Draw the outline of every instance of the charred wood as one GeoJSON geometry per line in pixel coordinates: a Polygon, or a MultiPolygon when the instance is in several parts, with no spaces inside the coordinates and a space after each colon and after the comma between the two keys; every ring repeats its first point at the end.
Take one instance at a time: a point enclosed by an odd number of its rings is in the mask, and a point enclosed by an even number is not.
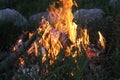
{"type": "MultiPolygon", "coordinates": [[[[0,73],[4,72],[9,69],[10,66],[23,54],[28,50],[26,49],[30,49],[29,48],[34,41],[36,40],[38,34],[36,31],[31,38],[19,48],[16,52],[10,53],[10,54],[7,58],[0,62],[0,73]]],[[[39,35],[40,39],[42,35],[39,35]]]]}

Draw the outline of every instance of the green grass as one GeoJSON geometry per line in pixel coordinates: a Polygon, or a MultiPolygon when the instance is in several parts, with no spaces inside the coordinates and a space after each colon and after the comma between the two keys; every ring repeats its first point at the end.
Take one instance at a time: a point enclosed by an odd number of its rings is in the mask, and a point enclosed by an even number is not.
{"type": "MultiPolygon", "coordinates": [[[[15,79],[19,80],[23,79],[21,80],[33,80],[33,79],[37,80],[41,79],[39,80],[46,80],[44,79],[51,80],[77,80],[84,79],[84,72],[87,66],[89,61],[86,57],[85,54],[83,55],[78,56],[74,58],[71,56],[67,57],[66,58],[64,53],[61,49],[61,51],[57,57],[58,57],[56,61],[55,59],[54,62],[51,66],[50,63],[51,62],[49,62],[51,58],[47,58],[46,56],[47,60],[43,63],[42,62],[42,56],[40,55],[36,57],[34,58],[36,58],[36,62],[34,62],[35,64],[25,64],[25,65],[24,69],[28,68],[30,71],[23,72],[23,70],[15,72],[15,76],[14,74],[15,79]],[[39,71],[36,70],[35,65],[37,63],[37,68],[39,68],[39,71]],[[73,77],[71,73],[75,74],[74,75],[73,77]],[[31,75],[29,74],[30,72],[31,74],[31,75]],[[74,61],[76,60],[77,62],[74,61]],[[64,58],[64,62],[63,60],[64,58]]],[[[39,54],[41,54],[40,52],[39,54]]]]}

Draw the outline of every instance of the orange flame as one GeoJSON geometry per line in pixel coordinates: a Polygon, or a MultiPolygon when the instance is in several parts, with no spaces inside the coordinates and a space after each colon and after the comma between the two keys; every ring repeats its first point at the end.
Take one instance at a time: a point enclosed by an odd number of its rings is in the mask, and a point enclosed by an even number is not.
{"type": "MultiPolygon", "coordinates": [[[[38,55],[38,48],[41,48],[42,54],[42,63],[44,63],[45,62],[47,58],[46,57],[48,54],[48,57],[52,57],[52,61],[51,59],[50,62],[51,66],[54,62],[54,58],[56,60],[59,53],[62,48],[64,48],[65,56],[73,55],[72,56],[74,59],[79,53],[80,55],[81,48],[80,44],[82,43],[82,46],[83,48],[86,52],[88,56],[89,57],[91,58],[97,55],[93,53],[96,53],[97,51],[98,50],[94,50],[90,47],[91,45],[89,39],[89,35],[87,29],[83,29],[81,34],[77,34],[77,30],[76,32],[77,26],[73,21],[72,6],[74,5],[78,5],[72,0],[59,0],[59,2],[52,3],[54,4],[50,6],[50,10],[49,17],[51,21],[49,25],[49,22],[45,20],[45,18],[42,19],[40,27],[36,30],[38,30],[38,34],[43,33],[42,38],[43,39],[39,39],[39,36],[37,39],[32,45],[27,52],[30,54],[34,52],[37,57],[38,55]],[[77,35],[81,35],[82,34],[81,38],[77,39],[77,35]],[[80,50],[76,50],[72,51],[73,47],[74,47],[80,50]],[[69,40],[71,44],[70,44],[66,42],[69,40]],[[56,4],[59,4],[58,8],[57,6],[56,8],[56,4]],[[68,44],[70,45],[68,47],[67,43],[68,44]],[[62,33],[64,36],[61,35],[62,33]],[[61,37],[62,36],[62,39],[60,39],[61,37]],[[66,36],[67,34],[67,38],[66,36]],[[65,49],[64,47],[65,45],[65,49]]],[[[99,42],[103,49],[105,49],[105,40],[101,33],[99,32],[98,31],[99,37],[99,42]]],[[[24,64],[24,60],[22,59],[20,59],[20,63],[23,64],[24,64]]],[[[29,36],[30,39],[33,34],[31,33],[30,33],[29,36]]],[[[22,40],[19,40],[18,43],[21,43],[22,40]]],[[[13,49],[15,52],[16,48],[16,47],[14,47],[13,49]]],[[[71,75],[74,75],[72,72],[71,75]]],[[[18,47],[18,44],[17,45],[18,47]]]]}
{"type": "MultiPolygon", "coordinates": [[[[40,45],[44,46],[44,48],[48,51],[49,55],[53,57],[55,60],[56,58],[56,57],[65,44],[68,44],[66,42],[66,37],[63,36],[62,35],[63,39],[63,42],[65,39],[65,43],[64,44],[64,41],[62,45],[60,39],[61,38],[61,34],[63,34],[67,35],[68,38],[69,36],[69,38],[74,44],[76,41],[76,34],[77,36],[76,32],[77,26],[73,21],[73,17],[72,10],[73,3],[72,0],[60,0],[59,3],[60,4],[62,4],[57,8],[55,7],[58,2],[52,3],[54,4],[50,6],[50,12],[49,17],[53,25],[51,25],[48,23],[49,22],[45,20],[45,18],[42,19],[40,28],[38,28],[38,32],[44,31],[43,32],[42,39],[39,40],[40,45]]],[[[67,47],[66,52],[67,55],[69,55],[71,47],[70,49],[70,46],[65,46],[67,47]]],[[[44,57],[43,59],[45,59],[44,57]]],[[[75,2],[74,3],[75,5],[75,2]]]]}
{"type": "Polygon", "coordinates": [[[87,29],[83,29],[83,32],[82,41],[84,45],[89,45],[90,44],[89,39],[89,35],[87,29]]]}
{"type": "Polygon", "coordinates": [[[99,37],[99,42],[103,49],[105,49],[105,39],[100,32],[101,31],[98,31],[99,37]]]}
{"type": "Polygon", "coordinates": [[[29,54],[34,53],[36,57],[37,55],[38,57],[38,46],[36,42],[34,42],[28,50],[27,53],[29,54]]]}
{"type": "Polygon", "coordinates": [[[14,46],[13,45],[12,51],[14,51],[19,50],[17,49],[21,46],[22,42],[22,39],[20,38],[14,46]]]}
{"type": "Polygon", "coordinates": [[[34,42],[35,50],[35,55],[38,56],[38,47],[36,42],[34,42]]]}
{"type": "Polygon", "coordinates": [[[34,33],[29,33],[29,38],[31,38],[33,34],[34,33]]]}
{"type": "MultiPolygon", "coordinates": [[[[83,49],[86,51],[87,57],[91,59],[96,57],[99,56],[100,52],[95,46],[94,44],[90,44],[89,37],[89,33],[88,35],[87,29],[83,29],[83,33],[81,34],[83,34],[81,40],[83,49]]],[[[101,45],[102,49],[105,49],[105,40],[101,33],[99,32],[101,31],[98,31],[99,37],[99,45],[97,45],[97,46],[101,45]]]]}
{"type": "Polygon", "coordinates": [[[65,30],[69,36],[70,40],[74,43],[76,42],[76,32],[77,26],[73,21],[73,16],[72,12],[73,0],[60,0],[59,4],[61,4],[58,9],[57,7],[56,9],[55,4],[57,3],[52,3],[54,4],[50,6],[50,9],[51,13],[49,13],[55,15],[55,19],[53,16],[50,16],[50,20],[54,20],[53,23],[54,21],[54,25],[57,30],[65,30]]]}

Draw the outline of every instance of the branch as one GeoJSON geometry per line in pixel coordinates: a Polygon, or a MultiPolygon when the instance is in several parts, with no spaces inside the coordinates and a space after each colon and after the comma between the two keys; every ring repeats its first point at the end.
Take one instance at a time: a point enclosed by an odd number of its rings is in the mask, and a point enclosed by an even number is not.
{"type": "MultiPolygon", "coordinates": [[[[0,73],[7,71],[5,70],[7,69],[21,56],[24,52],[28,50],[32,43],[35,41],[38,34],[37,35],[37,30],[30,39],[23,45],[15,52],[11,53],[10,54],[6,59],[0,62],[0,73]]],[[[41,39],[42,36],[43,35],[39,35],[41,39]]]]}

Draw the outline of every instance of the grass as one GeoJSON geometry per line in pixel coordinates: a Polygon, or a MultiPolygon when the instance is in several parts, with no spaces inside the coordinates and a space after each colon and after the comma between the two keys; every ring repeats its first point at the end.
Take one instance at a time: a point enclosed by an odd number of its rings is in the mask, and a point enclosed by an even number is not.
{"type": "MultiPolygon", "coordinates": [[[[50,61],[51,60],[53,59],[51,58],[45,57],[47,58],[45,62],[43,64],[42,61],[42,57],[40,51],[39,52],[40,55],[36,57],[35,55],[32,54],[31,56],[33,57],[34,56],[35,60],[32,64],[29,62],[27,62],[24,66],[24,68],[20,67],[19,68],[17,72],[14,68],[13,70],[14,74],[14,78],[17,80],[43,80],[47,79],[45,80],[72,80],[70,79],[75,80],[84,79],[85,69],[87,66],[89,61],[86,57],[85,54],[81,56],[78,56],[74,58],[72,56],[66,57],[65,58],[64,50],[61,50],[56,61],[55,59],[54,62],[51,66],[50,61]],[[64,62],[63,60],[64,58],[64,62]]],[[[8,75],[6,75],[6,80],[9,80],[10,75],[9,72],[11,71],[8,71],[8,75]]],[[[27,55],[29,59],[30,56],[31,55],[27,55]]],[[[0,80],[5,79],[1,77],[0,80]]]]}

